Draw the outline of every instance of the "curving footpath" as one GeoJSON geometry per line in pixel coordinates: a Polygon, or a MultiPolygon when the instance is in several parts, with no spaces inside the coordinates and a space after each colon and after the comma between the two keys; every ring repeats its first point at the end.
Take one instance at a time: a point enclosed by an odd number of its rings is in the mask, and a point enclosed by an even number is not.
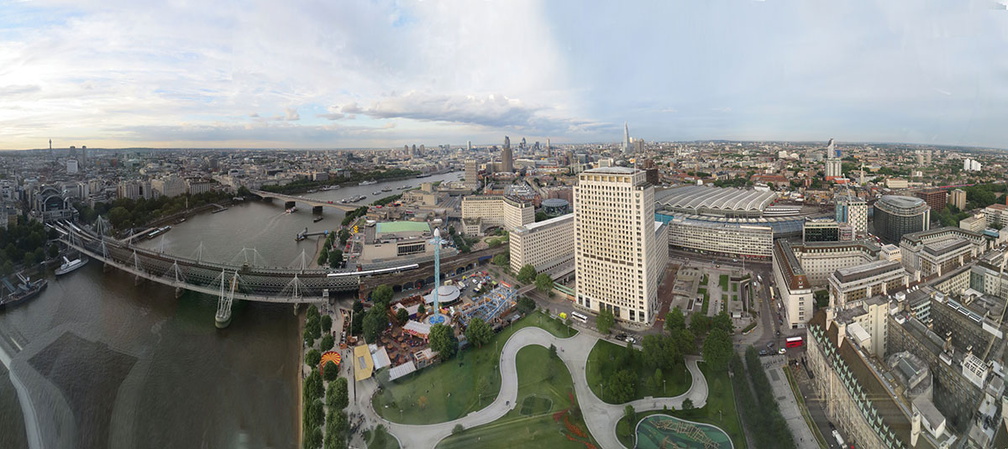
{"type": "MultiPolygon", "coordinates": [[[[571,373],[577,399],[588,429],[602,448],[623,448],[616,435],[616,424],[623,415],[625,404],[609,404],[596,397],[591,391],[587,383],[585,368],[590,352],[599,338],[584,332],[570,338],[559,338],[538,327],[528,327],[518,331],[509,338],[502,349],[500,367],[502,382],[500,392],[494,402],[484,408],[452,421],[426,425],[410,425],[393,423],[379,416],[372,407],[371,398],[377,387],[377,382],[372,378],[361,384],[357,391],[356,405],[371,423],[382,423],[399,441],[402,449],[433,448],[443,439],[451,434],[453,428],[460,424],[467,429],[492,422],[502,417],[516,405],[518,389],[517,368],[515,363],[517,352],[525,346],[537,345],[549,348],[551,344],[557,347],[557,354],[564,362],[571,373]]],[[[707,382],[697,364],[700,358],[695,356],[686,357],[686,364],[693,380],[689,390],[684,394],[673,397],[640,399],[629,403],[637,412],[660,409],[664,407],[681,409],[684,399],[689,398],[697,408],[704,406],[708,395],[707,382]]]]}

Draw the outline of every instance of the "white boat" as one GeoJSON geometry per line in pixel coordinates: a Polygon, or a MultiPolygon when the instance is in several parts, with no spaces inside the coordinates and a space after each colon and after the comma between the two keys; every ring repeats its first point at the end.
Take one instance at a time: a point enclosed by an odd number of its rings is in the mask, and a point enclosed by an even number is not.
{"type": "Polygon", "coordinates": [[[364,180],[366,181],[361,181],[359,184],[359,186],[364,186],[377,184],[377,181],[375,180],[364,180]]]}
{"type": "Polygon", "coordinates": [[[87,263],[89,259],[85,258],[78,258],[71,261],[65,257],[63,257],[65,263],[55,270],[55,275],[61,275],[69,273],[83,266],[87,263]]]}

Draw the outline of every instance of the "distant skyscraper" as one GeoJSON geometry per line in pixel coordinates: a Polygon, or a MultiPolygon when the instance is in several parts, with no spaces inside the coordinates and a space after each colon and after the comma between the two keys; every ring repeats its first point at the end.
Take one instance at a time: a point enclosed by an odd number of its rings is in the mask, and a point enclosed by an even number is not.
{"type": "Polygon", "coordinates": [[[547,138],[546,143],[546,149],[549,157],[552,157],[553,155],[552,150],[551,143],[549,138],[547,138]]]}
{"type": "Polygon", "coordinates": [[[513,153],[510,146],[510,140],[508,136],[505,136],[504,146],[501,153],[501,165],[500,172],[513,172],[513,162],[514,160],[513,153]]]}
{"type": "Polygon", "coordinates": [[[80,168],[83,168],[87,166],[87,147],[82,145],[81,149],[80,158],[79,163],[80,161],[80,168]]]}
{"type": "Polygon", "coordinates": [[[622,145],[622,152],[626,153],[632,150],[629,132],[628,125],[625,121],[625,126],[624,132],[625,130],[624,139],[622,145]]]}
{"type": "Polygon", "coordinates": [[[468,142],[467,140],[467,151],[471,152],[472,150],[472,144],[470,139],[468,142]]]}
{"type": "Polygon", "coordinates": [[[829,180],[842,177],[842,162],[840,158],[840,151],[835,149],[834,139],[831,138],[828,142],[827,147],[827,159],[825,163],[825,176],[826,180],[829,180]]]}

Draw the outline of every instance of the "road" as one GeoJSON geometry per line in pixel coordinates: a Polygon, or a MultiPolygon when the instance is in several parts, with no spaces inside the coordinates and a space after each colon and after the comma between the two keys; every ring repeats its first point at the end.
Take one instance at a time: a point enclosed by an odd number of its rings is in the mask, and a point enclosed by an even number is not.
{"type": "MultiPolygon", "coordinates": [[[[502,379],[500,392],[494,402],[485,408],[449,422],[426,425],[408,425],[393,423],[382,418],[372,408],[371,398],[377,387],[377,381],[373,378],[359,383],[354,405],[357,411],[365,415],[368,425],[383,424],[398,438],[403,449],[422,448],[433,448],[443,439],[451,434],[453,428],[458,424],[468,429],[497,420],[514,408],[518,399],[518,380],[515,362],[518,351],[525,346],[534,345],[546,347],[553,345],[557,346],[559,356],[567,366],[572,375],[576,395],[588,429],[602,448],[623,448],[616,435],[616,424],[624,414],[625,404],[607,404],[594,395],[587,384],[585,369],[589,354],[599,337],[590,332],[581,331],[578,335],[568,338],[559,338],[539,328],[529,327],[520,330],[511,336],[502,348],[500,368],[502,379]]],[[[698,366],[699,357],[691,356],[685,360],[694,381],[686,393],[675,397],[663,398],[646,398],[629,402],[638,412],[661,409],[665,407],[681,409],[683,401],[688,397],[697,408],[705,405],[708,392],[707,382],[698,366]]]]}

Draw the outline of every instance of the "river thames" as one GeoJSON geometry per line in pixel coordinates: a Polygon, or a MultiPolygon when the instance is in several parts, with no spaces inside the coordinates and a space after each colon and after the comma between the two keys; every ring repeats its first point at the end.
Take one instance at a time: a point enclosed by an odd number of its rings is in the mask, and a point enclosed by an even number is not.
{"type": "MultiPolygon", "coordinates": [[[[148,281],[135,285],[132,276],[91,263],[69,275],[49,279],[49,286],[38,298],[0,313],[0,354],[11,372],[0,365],[0,447],[15,449],[33,447],[58,448],[295,448],[297,438],[298,370],[301,339],[292,306],[241,302],[236,304],[229,328],[219,331],[214,324],[217,298],[188,292],[176,300],[174,290],[148,281]]],[[[338,228],[344,212],[326,208],[324,221],[313,223],[310,207],[285,215],[282,201],[241,203],[222,213],[195,215],[158,238],[141,244],[182,256],[242,264],[247,259],[266,266],[299,266],[303,251],[310,263],[319,246],[319,237],[295,243],[294,236],[306,227],[311,231],[338,228]]],[[[368,195],[360,204],[401,192],[397,187],[460,178],[457,172],[420,179],[401,180],[316,193],[305,196],[334,201],[356,195],[368,195]],[[393,191],[372,195],[385,187],[393,191]]]]}

